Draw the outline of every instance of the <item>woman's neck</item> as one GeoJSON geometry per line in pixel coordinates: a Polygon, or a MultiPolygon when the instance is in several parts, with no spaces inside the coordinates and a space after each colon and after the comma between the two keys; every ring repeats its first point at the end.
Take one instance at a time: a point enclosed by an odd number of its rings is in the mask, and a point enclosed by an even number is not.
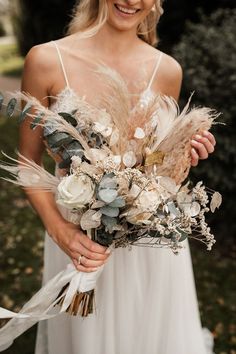
{"type": "Polygon", "coordinates": [[[108,24],[105,24],[94,37],[90,38],[92,43],[94,51],[98,53],[100,57],[123,59],[128,57],[132,55],[134,48],[141,42],[137,35],[135,31],[119,31],[114,28],[108,24]]]}

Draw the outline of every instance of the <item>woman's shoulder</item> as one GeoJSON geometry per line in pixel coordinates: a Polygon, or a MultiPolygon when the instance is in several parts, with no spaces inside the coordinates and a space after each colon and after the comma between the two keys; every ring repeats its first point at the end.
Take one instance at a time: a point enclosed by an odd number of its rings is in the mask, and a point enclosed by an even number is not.
{"type": "Polygon", "coordinates": [[[182,68],[180,64],[175,58],[168,54],[167,54],[160,50],[146,43],[144,44],[146,53],[145,55],[151,57],[156,56],[157,60],[161,54],[160,70],[167,80],[182,80],[182,77],[183,73],[182,68]]]}
{"type": "Polygon", "coordinates": [[[145,43],[146,47],[145,50],[147,51],[145,55],[151,57],[156,56],[158,62],[161,55],[161,58],[157,72],[153,82],[153,90],[162,94],[174,97],[177,100],[179,96],[181,87],[183,74],[181,65],[175,58],[167,54],[162,51],[151,46],[145,43]]]}
{"type": "Polygon", "coordinates": [[[50,71],[54,68],[58,61],[58,55],[56,51],[56,46],[61,49],[67,47],[69,48],[72,36],[68,36],[55,40],[56,41],[51,41],[37,45],[33,46],[29,51],[26,56],[25,61],[25,65],[29,65],[35,67],[35,69],[46,71],[50,71]]]}
{"type": "Polygon", "coordinates": [[[46,71],[51,69],[55,63],[56,58],[55,53],[55,47],[52,42],[49,42],[37,45],[36,45],[31,48],[27,54],[25,58],[25,65],[33,66],[34,67],[41,70],[46,71]]]}

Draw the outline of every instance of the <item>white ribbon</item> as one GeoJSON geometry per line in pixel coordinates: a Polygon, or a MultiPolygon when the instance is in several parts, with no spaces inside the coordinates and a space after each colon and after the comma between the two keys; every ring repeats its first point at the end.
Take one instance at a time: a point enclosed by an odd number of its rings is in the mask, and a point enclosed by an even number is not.
{"type": "Polygon", "coordinates": [[[71,303],[73,298],[77,291],[82,292],[90,291],[95,288],[98,278],[103,270],[104,266],[99,267],[97,271],[90,273],[79,272],[72,264],[68,264],[66,269],[59,273],[42,287],[23,307],[19,313],[16,313],[0,307],[0,319],[10,318],[11,319],[5,326],[0,329],[0,351],[4,351],[12,344],[15,339],[39,321],[51,318],[65,312],[71,303]],[[62,307],[55,306],[59,300],[57,297],[63,287],[69,283],[69,285],[60,297],[61,298],[65,296],[62,307]]]}

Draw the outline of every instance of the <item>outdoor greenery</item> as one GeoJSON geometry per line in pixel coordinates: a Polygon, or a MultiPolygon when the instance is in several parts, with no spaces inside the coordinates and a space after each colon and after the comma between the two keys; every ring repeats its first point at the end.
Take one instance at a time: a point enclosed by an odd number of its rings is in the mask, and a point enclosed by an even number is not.
{"type": "Polygon", "coordinates": [[[2,21],[0,21],[0,37],[3,37],[5,34],[6,36],[6,34],[2,21]]]}
{"type": "Polygon", "coordinates": [[[23,59],[19,54],[16,44],[1,44],[0,47],[0,75],[4,75],[9,76],[18,77],[21,75],[23,66],[23,59]]]}
{"type": "Polygon", "coordinates": [[[216,153],[205,162],[202,162],[200,167],[193,170],[193,175],[198,179],[204,179],[208,183],[210,187],[221,191],[224,201],[220,213],[215,215],[214,220],[214,224],[218,234],[222,236],[224,244],[232,240],[236,233],[234,218],[234,201],[232,196],[235,192],[236,180],[236,173],[235,169],[236,157],[236,145],[231,142],[236,142],[236,103],[235,99],[236,93],[236,77],[235,73],[236,53],[236,33],[235,29],[236,17],[236,9],[232,10],[219,10],[211,15],[209,18],[202,15],[200,24],[188,23],[186,32],[179,43],[174,49],[173,54],[179,61],[183,67],[184,71],[184,79],[182,97],[186,101],[191,92],[195,91],[192,102],[196,105],[201,105],[210,106],[223,114],[217,120],[227,125],[216,125],[213,129],[217,142],[216,153]],[[227,240],[225,240],[225,224],[227,224],[227,240]]]}

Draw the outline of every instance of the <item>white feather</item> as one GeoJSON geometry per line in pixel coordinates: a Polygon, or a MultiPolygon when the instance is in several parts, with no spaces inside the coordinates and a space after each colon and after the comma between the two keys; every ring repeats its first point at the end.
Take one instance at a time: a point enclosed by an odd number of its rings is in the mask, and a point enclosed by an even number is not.
{"type": "Polygon", "coordinates": [[[59,178],[54,176],[48,172],[42,167],[37,164],[33,161],[28,159],[19,153],[17,153],[20,159],[20,160],[15,159],[2,152],[2,153],[7,159],[12,162],[4,162],[0,164],[0,169],[7,171],[11,174],[11,178],[7,178],[1,177],[3,179],[14,184],[18,185],[22,187],[36,189],[41,189],[55,193],[60,180],[59,178]]]}

